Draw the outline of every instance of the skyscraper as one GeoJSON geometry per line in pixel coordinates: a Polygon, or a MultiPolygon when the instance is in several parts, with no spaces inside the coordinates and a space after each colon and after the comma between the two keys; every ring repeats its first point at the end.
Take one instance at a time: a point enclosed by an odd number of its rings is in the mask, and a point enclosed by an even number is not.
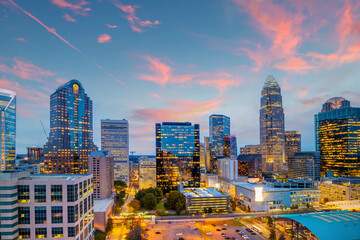
{"type": "Polygon", "coordinates": [[[44,148],[45,173],[52,174],[83,174],[88,173],[88,158],[90,154],[96,147],[93,142],[93,125],[92,102],[85,92],[85,90],[82,85],[78,80],[72,80],[57,88],[50,98],[50,132],[49,139],[44,148]]]}
{"type": "Polygon", "coordinates": [[[6,170],[11,169],[15,166],[16,150],[16,93],[12,91],[5,89],[0,89],[0,131],[1,135],[0,142],[1,151],[0,164],[0,170],[6,170]]]}
{"type": "Polygon", "coordinates": [[[289,158],[293,156],[296,152],[300,152],[301,150],[301,133],[300,135],[299,131],[285,131],[285,144],[286,162],[288,163],[289,158]]]}
{"type": "Polygon", "coordinates": [[[294,179],[303,179],[320,180],[320,156],[319,152],[296,152],[293,156],[289,157],[288,162],[288,177],[294,179]]]}
{"type": "Polygon", "coordinates": [[[236,158],[238,154],[237,153],[237,140],[235,135],[230,135],[230,142],[231,156],[236,156],[236,158]]]}
{"type": "Polygon", "coordinates": [[[260,140],[262,159],[262,164],[263,172],[275,172],[282,171],[283,168],[286,167],[285,154],[285,145],[284,122],[284,114],[282,106],[282,100],[281,91],[280,87],[272,75],[269,75],[262,89],[261,96],[260,123],[260,140]]]}
{"type": "Polygon", "coordinates": [[[329,174],[331,175],[347,177],[348,176],[360,177],[360,108],[355,108],[350,106],[350,102],[340,97],[336,97],[328,100],[323,106],[321,112],[315,115],[315,126],[316,150],[320,152],[320,162],[321,176],[323,177],[329,174]]]}
{"type": "Polygon", "coordinates": [[[241,147],[240,150],[240,155],[258,154],[261,154],[261,146],[259,145],[245,145],[245,147],[241,147]]]}
{"type": "Polygon", "coordinates": [[[199,139],[200,133],[198,124],[193,125],[188,122],[165,122],[161,123],[156,123],[156,157],[157,187],[160,187],[165,194],[173,190],[176,190],[181,181],[184,187],[200,187],[200,144],[199,139]]]}
{"type": "Polygon", "coordinates": [[[230,158],[231,156],[231,140],[229,135],[224,135],[223,140],[223,158],[230,158]]]}
{"type": "Polygon", "coordinates": [[[44,162],[44,153],[43,148],[37,147],[27,147],[27,151],[28,163],[31,164],[39,164],[44,162]]]}
{"type": "Polygon", "coordinates": [[[113,120],[107,119],[105,120],[101,120],[101,146],[102,150],[109,151],[112,155],[114,159],[114,170],[115,180],[124,180],[128,185],[129,181],[129,125],[127,120],[113,120]]]}
{"type": "Polygon", "coordinates": [[[209,118],[209,132],[210,142],[212,147],[211,152],[211,170],[216,171],[217,169],[217,159],[219,158],[223,158],[224,156],[223,148],[224,144],[223,140],[225,135],[231,136],[230,135],[230,118],[226,116],[222,115],[211,115],[209,118]]]}
{"type": "Polygon", "coordinates": [[[204,137],[205,145],[205,159],[206,171],[211,171],[212,168],[211,163],[211,147],[210,138],[208,137],[204,137]]]}

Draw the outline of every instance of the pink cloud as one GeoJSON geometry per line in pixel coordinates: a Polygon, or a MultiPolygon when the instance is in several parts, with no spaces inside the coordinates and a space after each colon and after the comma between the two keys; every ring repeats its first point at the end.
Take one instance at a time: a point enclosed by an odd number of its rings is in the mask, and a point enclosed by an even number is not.
{"type": "Polygon", "coordinates": [[[107,34],[101,34],[98,38],[98,40],[97,38],[98,43],[102,43],[111,42],[111,36],[107,34]]]}
{"type": "Polygon", "coordinates": [[[311,65],[301,57],[293,57],[289,59],[278,63],[274,65],[274,67],[288,72],[301,73],[306,73],[308,70],[313,69],[316,67],[312,65],[311,65]]]}
{"type": "Polygon", "coordinates": [[[14,58],[15,64],[12,65],[12,67],[0,63],[0,71],[5,73],[9,73],[22,79],[28,80],[32,80],[38,82],[44,82],[44,78],[49,77],[57,75],[49,70],[45,70],[35,65],[30,62],[21,60],[16,58],[14,58]]]}
{"type": "Polygon", "coordinates": [[[68,0],[70,1],[62,0],[51,0],[51,2],[61,8],[67,9],[72,11],[74,13],[79,15],[83,15],[83,16],[87,15],[88,11],[92,11],[90,10],[92,9],[86,6],[89,4],[87,1],[83,0],[73,0],[75,1],[68,0]]]}
{"type": "Polygon", "coordinates": [[[220,73],[210,74],[202,74],[205,75],[209,75],[202,79],[198,79],[197,83],[203,86],[211,86],[215,88],[221,93],[222,93],[227,90],[231,87],[239,87],[242,81],[240,78],[237,78],[230,74],[225,72],[218,72],[220,73]],[[210,77],[210,79],[207,78],[210,77]]]}
{"type": "Polygon", "coordinates": [[[150,95],[151,96],[154,98],[159,99],[161,98],[161,95],[157,94],[158,93],[151,92],[150,95]]]}
{"type": "Polygon", "coordinates": [[[153,27],[161,23],[157,20],[153,21],[147,20],[143,20],[136,16],[135,11],[136,8],[139,8],[139,6],[135,5],[124,5],[119,2],[114,1],[114,5],[125,13],[127,14],[123,17],[126,19],[127,19],[130,25],[130,28],[135,32],[139,32],[139,33],[143,32],[143,27],[153,27]]]}
{"type": "Polygon", "coordinates": [[[77,22],[76,19],[75,19],[68,14],[66,12],[63,17],[64,19],[70,22],[77,22]]]}
{"type": "Polygon", "coordinates": [[[308,88],[306,87],[299,89],[296,90],[297,95],[300,97],[304,97],[308,96],[308,88]]]}
{"type": "Polygon", "coordinates": [[[115,25],[106,24],[106,25],[109,29],[113,29],[118,27],[119,26],[115,25]]]}
{"type": "Polygon", "coordinates": [[[149,71],[153,73],[152,75],[148,74],[141,74],[140,73],[139,78],[143,80],[150,81],[154,82],[164,87],[170,80],[171,76],[172,76],[173,68],[169,66],[162,62],[157,58],[152,57],[148,56],[142,56],[142,58],[149,62],[148,63],[147,67],[149,71]]]}
{"type": "Polygon", "coordinates": [[[21,37],[17,38],[15,38],[15,40],[23,42],[26,42],[26,39],[21,37]]]}

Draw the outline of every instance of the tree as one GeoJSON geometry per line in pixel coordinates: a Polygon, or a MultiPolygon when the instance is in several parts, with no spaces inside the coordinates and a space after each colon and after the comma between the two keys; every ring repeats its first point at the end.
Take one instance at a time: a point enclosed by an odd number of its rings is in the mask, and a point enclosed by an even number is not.
{"type": "Polygon", "coordinates": [[[121,180],[115,180],[114,183],[114,187],[116,192],[118,193],[125,189],[127,186],[125,182],[121,180]]]}
{"type": "Polygon", "coordinates": [[[325,205],[328,201],[329,203],[329,199],[328,198],[324,198],[323,202],[324,202],[325,205]]]}
{"type": "Polygon", "coordinates": [[[247,211],[250,212],[251,212],[251,209],[249,205],[247,207],[247,211]]]}
{"type": "Polygon", "coordinates": [[[208,209],[206,208],[204,208],[203,211],[205,214],[208,213],[208,209]]]}
{"type": "Polygon", "coordinates": [[[285,236],[283,235],[285,234],[281,234],[279,238],[277,239],[280,240],[286,240],[285,236]]]}
{"type": "Polygon", "coordinates": [[[211,214],[213,213],[213,210],[210,206],[208,209],[208,213],[211,214]]]}
{"type": "Polygon", "coordinates": [[[141,227],[137,225],[137,226],[134,227],[129,233],[127,239],[130,240],[140,240],[142,239],[141,234],[141,227]]]}
{"type": "Polygon", "coordinates": [[[144,207],[146,208],[144,209],[150,210],[154,209],[157,204],[157,200],[153,193],[148,193],[141,199],[141,203],[142,202],[144,207]]]}
{"type": "Polygon", "coordinates": [[[172,191],[167,195],[166,202],[166,208],[174,210],[177,210],[179,207],[181,211],[182,210],[185,209],[185,205],[186,201],[184,194],[183,194],[178,191],[172,191]]]}
{"type": "Polygon", "coordinates": [[[134,212],[136,212],[141,208],[140,201],[135,199],[134,199],[127,205],[132,208],[134,212]]]}
{"type": "Polygon", "coordinates": [[[282,204],[280,207],[280,208],[282,211],[284,207],[283,206],[282,204]]]}
{"type": "Polygon", "coordinates": [[[273,226],[273,222],[274,224],[273,218],[269,216],[266,217],[266,222],[269,227],[272,228],[273,226]]]}
{"type": "Polygon", "coordinates": [[[287,210],[287,206],[285,204],[284,206],[284,210],[287,210]]]}
{"type": "Polygon", "coordinates": [[[108,235],[112,230],[114,226],[113,221],[112,219],[108,219],[108,221],[106,225],[105,232],[106,235],[108,235]]]}
{"type": "Polygon", "coordinates": [[[271,240],[276,240],[276,233],[274,229],[271,229],[270,234],[268,239],[271,240]]]}
{"type": "Polygon", "coordinates": [[[151,193],[156,197],[157,203],[159,203],[163,198],[163,193],[161,189],[159,188],[151,188],[153,187],[147,189],[143,189],[137,192],[135,196],[135,199],[140,201],[141,203],[141,207],[144,207],[142,202],[141,201],[141,200],[146,194],[151,193]]]}
{"type": "Polygon", "coordinates": [[[310,204],[308,202],[306,205],[307,209],[311,208],[310,207],[310,204]]]}

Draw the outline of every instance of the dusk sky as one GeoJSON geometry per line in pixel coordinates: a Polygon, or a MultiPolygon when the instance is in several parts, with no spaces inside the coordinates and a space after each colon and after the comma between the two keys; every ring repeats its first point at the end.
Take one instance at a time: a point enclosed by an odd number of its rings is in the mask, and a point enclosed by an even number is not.
{"type": "Polygon", "coordinates": [[[17,153],[25,153],[28,146],[43,146],[46,141],[39,119],[43,122],[45,129],[49,134],[50,96],[60,84],[75,78],[82,83],[88,96],[93,100],[94,117],[93,122],[95,143],[100,149],[100,119],[128,119],[130,124],[130,150],[140,154],[155,154],[155,123],[167,121],[187,121],[200,124],[201,140],[209,134],[208,117],[212,114],[223,114],[231,117],[231,133],[237,135],[238,147],[259,143],[259,113],[261,89],[268,75],[272,73],[281,86],[285,116],[285,129],[301,131],[303,150],[314,150],[314,116],[329,97],[341,96],[351,101],[351,106],[360,107],[360,1],[316,1],[194,0],[113,0],[0,0],[0,87],[14,90],[17,94],[17,153]]]}

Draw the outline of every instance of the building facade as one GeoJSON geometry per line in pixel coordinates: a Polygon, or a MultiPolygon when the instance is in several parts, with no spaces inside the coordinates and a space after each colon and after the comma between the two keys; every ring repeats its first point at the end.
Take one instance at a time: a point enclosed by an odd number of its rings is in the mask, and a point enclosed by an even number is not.
{"type": "Polygon", "coordinates": [[[129,125],[127,120],[113,120],[108,119],[104,120],[101,120],[101,146],[102,150],[110,152],[113,157],[114,161],[114,170],[115,180],[122,180],[129,184],[129,125]]]}
{"type": "Polygon", "coordinates": [[[215,172],[217,171],[217,159],[219,158],[223,158],[224,156],[224,137],[225,135],[230,136],[230,118],[224,115],[211,115],[209,118],[209,138],[211,146],[211,170],[215,172]]]}
{"type": "Polygon", "coordinates": [[[230,146],[231,156],[234,156],[236,158],[238,156],[237,145],[237,140],[235,135],[230,135],[230,146]]]}
{"type": "Polygon", "coordinates": [[[113,157],[106,151],[93,151],[89,157],[89,173],[93,175],[93,185],[94,199],[103,199],[107,198],[111,196],[114,190],[114,170],[113,157]]]}
{"type": "Polygon", "coordinates": [[[271,74],[267,79],[262,89],[261,96],[260,123],[260,140],[262,159],[262,164],[263,172],[281,172],[286,168],[285,149],[284,117],[284,113],[282,105],[282,99],[280,87],[271,74]]]}
{"type": "Polygon", "coordinates": [[[166,193],[177,189],[177,188],[181,181],[184,187],[200,187],[200,144],[199,140],[200,132],[198,123],[193,125],[188,122],[164,122],[156,124],[156,167],[157,187],[159,187],[166,193]]]}
{"type": "Polygon", "coordinates": [[[245,145],[245,146],[240,148],[240,155],[259,154],[261,154],[261,146],[259,145],[245,145]]]}
{"type": "Polygon", "coordinates": [[[231,156],[231,141],[230,136],[226,135],[224,135],[223,140],[223,158],[230,158],[231,156]]]}
{"type": "Polygon", "coordinates": [[[94,239],[93,216],[93,196],[92,175],[88,174],[78,175],[32,175],[27,171],[20,172],[14,171],[0,172],[0,191],[1,195],[0,202],[1,239],[25,239],[34,240],[39,238],[46,239],[64,239],[75,240],[80,239],[87,240],[94,239]]]}
{"type": "Polygon", "coordinates": [[[236,159],[226,158],[221,158],[223,159],[218,159],[218,174],[219,178],[225,179],[229,181],[236,180],[238,177],[238,162],[236,159]]]}
{"type": "Polygon", "coordinates": [[[293,156],[294,156],[294,154],[301,151],[301,133],[300,135],[299,131],[285,131],[285,144],[286,162],[288,163],[289,158],[293,156]]]}
{"type": "Polygon", "coordinates": [[[139,159],[139,189],[144,189],[152,187],[155,188],[156,186],[156,158],[153,158],[143,157],[139,159]]]}
{"type": "Polygon", "coordinates": [[[44,148],[44,153],[45,173],[50,174],[84,174],[88,173],[88,158],[90,154],[96,147],[93,142],[93,109],[92,102],[85,92],[85,90],[82,85],[78,80],[72,80],[59,87],[50,97],[50,132],[49,139],[44,148]]]}
{"type": "Polygon", "coordinates": [[[13,169],[15,165],[16,151],[16,93],[12,91],[5,89],[0,88],[0,131],[1,135],[0,142],[1,153],[0,160],[0,170],[6,170],[13,169]]]}
{"type": "Polygon", "coordinates": [[[44,153],[43,148],[37,147],[28,147],[27,150],[28,153],[27,154],[28,160],[26,161],[30,164],[40,164],[44,162],[44,153]]]}
{"type": "Polygon", "coordinates": [[[347,201],[360,200],[360,178],[356,177],[354,178],[350,177],[342,178],[344,177],[340,177],[338,178],[334,178],[328,179],[324,178],[319,185],[319,188],[321,192],[321,198],[323,202],[342,201],[347,201]]]}
{"type": "Polygon", "coordinates": [[[320,153],[318,152],[298,152],[288,159],[288,177],[294,179],[303,179],[320,180],[320,153]]]}
{"type": "Polygon", "coordinates": [[[252,154],[242,155],[240,154],[237,159],[238,159],[239,172],[239,176],[246,176],[254,178],[261,178],[262,176],[262,161],[261,154],[252,154]]]}
{"type": "Polygon", "coordinates": [[[205,147],[205,163],[206,171],[211,171],[212,169],[212,163],[211,156],[212,156],[211,152],[211,148],[210,137],[204,137],[205,147]]]}
{"type": "Polygon", "coordinates": [[[350,102],[340,97],[336,97],[328,100],[323,106],[321,112],[315,115],[315,126],[316,150],[320,152],[320,164],[322,177],[329,176],[355,176],[360,177],[360,108],[354,108],[350,106],[350,102]]]}

